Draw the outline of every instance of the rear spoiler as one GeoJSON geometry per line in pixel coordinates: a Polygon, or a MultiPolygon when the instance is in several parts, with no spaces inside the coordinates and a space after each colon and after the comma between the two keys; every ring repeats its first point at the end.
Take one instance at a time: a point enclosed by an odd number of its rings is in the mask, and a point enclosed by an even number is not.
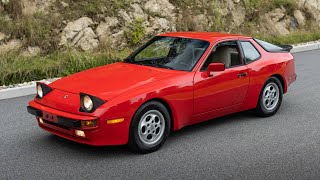
{"type": "Polygon", "coordinates": [[[284,51],[290,52],[293,48],[293,46],[289,45],[277,45],[282,48],[283,52],[284,51]]]}

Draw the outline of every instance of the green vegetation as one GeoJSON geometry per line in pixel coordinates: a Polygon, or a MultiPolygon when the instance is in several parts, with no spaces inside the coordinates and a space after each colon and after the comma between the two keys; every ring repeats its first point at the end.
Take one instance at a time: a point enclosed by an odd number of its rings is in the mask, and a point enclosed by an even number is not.
{"type": "Polygon", "coordinates": [[[283,44],[281,45],[288,44],[297,44],[299,43],[312,41],[319,40],[320,38],[320,30],[316,31],[297,31],[284,36],[254,36],[257,38],[267,41],[271,43],[278,44],[283,44]]]}
{"type": "Polygon", "coordinates": [[[136,19],[135,21],[131,23],[131,28],[129,32],[127,32],[128,39],[130,39],[132,45],[136,45],[141,42],[141,41],[145,34],[145,30],[143,26],[143,24],[144,20],[142,19],[136,19]]]}
{"type": "Polygon", "coordinates": [[[297,6],[297,2],[292,0],[243,0],[244,4],[247,9],[252,11],[253,10],[257,11],[261,13],[262,12],[266,12],[272,9],[281,7],[282,6],[283,6],[290,9],[289,10],[294,8],[297,6]]]}
{"type": "Polygon", "coordinates": [[[31,46],[41,46],[46,52],[50,52],[57,48],[58,41],[58,37],[52,36],[52,30],[59,21],[59,17],[48,17],[41,13],[36,13],[30,16],[19,16],[11,21],[6,20],[4,16],[0,16],[0,32],[4,32],[6,34],[11,35],[12,38],[24,39],[24,47],[31,46]]]}
{"type": "Polygon", "coordinates": [[[108,64],[113,63],[119,61],[125,57],[129,55],[129,50],[127,49],[120,52],[109,52],[89,53],[81,52],[83,53],[69,51],[65,52],[56,52],[45,56],[31,57],[25,57],[21,56],[16,53],[5,54],[0,56],[0,85],[4,85],[26,82],[34,80],[39,80],[47,78],[51,78],[65,76],[81,71],[91,68],[108,64]]]}
{"type": "Polygon", "coordinates": [[[213,30],[211,31],[218,32],[225,31],[226,27],[228,24],[228,18],[223,16],[219,10],[217,9],[219,9],[214,3],[213,8],[214,19],[213,24],[214,24],[211,29],[213,30]]]}

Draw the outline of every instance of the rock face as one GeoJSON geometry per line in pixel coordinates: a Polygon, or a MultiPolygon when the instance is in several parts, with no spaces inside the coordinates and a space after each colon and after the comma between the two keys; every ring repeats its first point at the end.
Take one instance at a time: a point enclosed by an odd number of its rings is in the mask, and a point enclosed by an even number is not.
{"type": "Polygon", "coordinates": [[[154,17],[156,18],[150,17],[150,27],[149,25],[146,29],[146,34],[157,34],[166,32],[171,31],[176,31],[176,28],[175,23],[173,23],[164,18],[154,17]]]}
{"type": "Polygon", "coordinates": [[[138,19],[146,21],[148,19],[148,15],[144,12],[139,4],[136,3],[131,5],[132,11],[130,14],[133,19],[138,19]]]}
{"type": "MultiPolygon", "coordinates": [[[[118,19],[114,17],[106,17],[104,21],[99,24],[96,29],[96,32],[99,39],[103,44],[107,44],[111,46],[113,48],[120,48],[125,47],[127,39],[126,41],[125,31],[120,29],[120,23],[118,19]]],[[[131,22],[131,17],[129,17],[129,15],[124,12],[130,20],[131,22]]]]}
{"type": "Polygon", "coordinates": [[[0,33],[0,43],[6,38],[6,34],[5,34],[1,32],[0,33]]]}
{"type": "Polygon", "coordinates": [[[167,0],[150,0],[145,3],[143,8],[146,14],[149,14],[148,22],[145,23],[146,30],[146,34],[157,34],[169,31],[176,31],[176,14],[175,12],[176,8],[167,0]]]}
{"type": "Polygon", "coordinates": [[[244,7],[242,6],[236,5],[241,1],[233,0],[225,0],[226,2],[224,6],[226,6],[220,10],[221,15],[222,14],[226,14],[224,15],[233,17],[230,19],[233,21],[232,26],[234,26],[229,28],[232,28],[239,27],[245,20],[246,11],[244,7]]]}
{"type": "MultiPolygon", "coordinates": [[[[139,29],[143,29],[144,34],[143,37],[150,36],[166,32],[177,31],[177,22],[184,18],[179,8],[171,4],[169,0],[132,0],[130,6],[119,10],[115,15],[106,17],[100,16],[100,23],[94,23],[89,17],[83,17],[75,21],[69,22],[62,31],[60,45],[68,45],[72,47],[77,47],[83,50],[92,50],[96,48],[101,44],[105,44],[114,48],[120,48],[126,46],[128,42],[131,42],[130,36],[135,29],[136,22],[141,22],[139,29]]],[[[300,28],[306,26],[306,17],[311,16],[320,22],[320,0],[299,0],[299,5],[301,10],[296,10],[290,13],[286,11],[283,7],[272,10],[260,16],[259,30],[268,32],[273,35],[286,35],[296,28],[300,28]]],[[[209,11],[199,12],[190,12],[185,15],[190,19],[185,23],[189,23],[187,30],[196,31],[212,31],[214,24],[215,26],[217,16],[227,17],[228,21],[222,21],[217,23],[227,24],[223,29],[226,31],[231,31],[241,27],[246,20],[246,8],[242,5],[241,0],[223,0],[216,3],[216,11],[210,13],[209,11]]],[[[211,6],[212,4],[208,1],[197,2],[199,6],[211,6]]],[[[31,0],[23,0],[26,1],[33,1],[31,0]]],[[[40,0],[32,0],[35,1],[42,1],[40,0]]],[[[185,25],[183,23],[179,25],[185,25]]]]}
{"type": "Polygon", "coordinates": [[[297,21],[299,25],[299,26],[303,27],[305,25],[306,21],[305,17],[301,11],[299,10],[294,10],[294,16],[297,21]]]}
{"type": "Polygon", "coordinates": [[[139,24],[145,33],[145,34],[152,35],[161,33],[169,31],[176,31],[176,18],[174,12],[175,8],[169,1],[165,0],[152,0],[146,1],[136,0],[125,10],[123,9],[118,12],[118,17],[106,17],[104,21],[101,21],[95,30],[100,42],[105,44],[109,44],[115,48],[120,48],[126,46],[130,39],[130,35],[134,28],[136,22],[141,22],[139,24]]]}
{"type": "Polygon", "coordinates": [[[290,21],[287,17],[286,19],[286,13],[284,9],[277,8],[270,12],[265,14],[261,19],[260,21],[262,26],[272,34],[275,34],[286,35],[290,33],[289,29],[290,25],[290,21]]]}
{"type": "MultiPolygon", "coordinates": [[[[207,16],[203,14],[198,14],[200,15],[193,16],[192,19],[192,24],[194,25],[194,29],[198,31],[209,31],[210,27],[211,29],[212,22],[210,21],[210,17],[207,16]]],[[[212,16],[211,18],[213,19],[212,16]]]]}
{"type": "Polygon", "coordinates": [[[245,20],[245,8],[241,6],[236,6],[231,12],[232,17],[235,27],[239,27],[245,20]]]}
{"type": "Polygon", "coordinates": [[[0,3],[0,14],[3,13],[4,9],[2,5],[0,3]]]}
{"type": "Polygon", "coordinates": [[[162,17],[166,17],[170,19],[174,19],[175,15],[174,13],[175,7],[167,0],[150,0],[146,2],[144,6],[145,11],[149,12],[148,13],[162,17]]]}
{"type": "Polygon", "coordinates": [[[21,40],[15,39],[13,39],[8,42],[4,44],[0,45],[0,54],[9,53],[7,52],[18,50],[21,48],[22,44],[21,40]]]}
{"type": "Polygon", "coordinates": [[[22,12],[25,15],[31,15],[35,13],[40,11],[42,12],[46,12],[46,11],[55,0],[21,0],[22,12]]]}
{"type": "Polygon", "coordinates": [[[306,9],[305,10],[319,25],[320,27],[320,0],[299,0],[298,4],[300,8],[306,9]]]}
{"type": "MultiPolygon", "coordinates": [[[[119,22],[117,18],[113,17],[107,17],[106,16],[105,21],[101,22],[96,29],[96,32],[98,37],[100,41],[101,42],[106,43],[110,41],[113,41],[113,32],[116,31],[118,31],[114,33],[118,33],[119,31],[119,30],[115,28],[119,25],[119,22]]],[[[111,44],[114,46],[117,40],[116,40],[111,44]]]]}
{"type": "Polygon", "coordinates": [[[62,33],[61,35],[61,39],[59,45],[61,46],[65,45],[69,45],[72,47],[78,47],[85,51],[90,50],[92,50],[98,47],[99,43],[98,37],[90,26],[91,25],[95,24],[94,23],[91,18],[85,17],[83,17],[73,22],[69,22],[65,28],[64,28],[62,33]]]}
{"type": "Polygon", "coordinates": [[[41,51],[40,47],[36,46],[33,47],[29,46],[26,50],[21,53],[22,56],[31,57],[33,57],[38,55],[42,52],[41,51]]]}
{"type": "Polygon", "coordinates": [[[72,43],[72,45],[78,46],[79,47],[83,50],[85,51],[92,50],[98,47],[99,46],[99,42],[97,38],[97,36],[92,29],[93,28],[87,27],[86,28],[79,32],[79,33],[74,39],[72,43]]]}
{"type": "MultiPolygon", "coordinates": [[[[54,38],[52,47],[56,48],[56,41],[59,42],[60,47],[70,47],[86,51],[97,49],[99,45],[106,45],[109,47],[120,48],[132,45],[136,45],[136,42],[143,42],[150,37],[157,34],[174,31],[219,31],[241,33],[246,33],[247,29],[252,25],[256,25],[255,31],[258,33],[263,32],[273,35],[286,35],[298,28],[300,29],[307,28],[309,24],[314,24],[320,26],[320,0],[296,0],[298,7],[293,10],[284,6],[277,5],[278,9],[273,9],[268,12],[259,12],[254,9],[247,10],[244,0],[194,0],[190,1],[160,0],[132,0],[124,6],[120,6],[112,11],[105,7],[107,3],[100,3],[98,8],[91,9],[91,1],[83,0],[83,5],[88,5],[89,11],[94,10],[94,12],[89,12],[76,6],[71,0],[15,0],[14,2],[21,3],[22,10],[22,14],[29,18],[29,16],[39,11],[50,17],[56,15],[60,18],[53,18],[53,20],[61,18],[61,23],[52,22],[56,25],[50,30],[50,35],[57,35],[58,39],[54,38]],[[75,20],[76,16],[71,17],[61,11],[66,12],[70,10],[83,13],[83,17],[75,20]],[[249,17],[253,15],[259,15],[257,23],[255,18],[249,17]],[[249,20],[251,24],[244,24],[249,20]]],[[[0,50],[5,52],[21,48],[21,41],[25,42],[25,36],[21,35],[17,36],[6,31],[7,35],[0,32],[0,50]],[[14,39],[10,42],[10,38],[20,37],[22,41],[14,39]]],[[[8,11],[11,0],[0,0],[0,11],[2,18],[15,23],[16,17],[11,15],[8,11]]],[[[37,47],[28,47],[22,54],[33,56],[41,52],[37,47]]],[[[24,45],[35,45],[33,43],[24,45]]]]}

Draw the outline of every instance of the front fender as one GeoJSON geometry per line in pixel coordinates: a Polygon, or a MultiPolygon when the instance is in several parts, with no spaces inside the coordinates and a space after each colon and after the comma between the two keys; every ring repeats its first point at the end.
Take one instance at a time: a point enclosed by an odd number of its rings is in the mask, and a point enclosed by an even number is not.
{"type": "Polygon", "coordinates": [[[189,124],[192,118],[193,114],[193,73],[188,73],[187,75],[155,82],[142,87],[136,88],[117,97],[112,99],[98,109],[104,109],[104,113],[102,113],[101,118],[104,119],[110,119],[125,118],[124,123],[130,125],[132,117],[137,110],[141,106],[145,103],[151,100],[158,100],[165,101],[169,105],[172,115],[173,125],[173,129],[177,130],[189,124]],[[190,81],[186,81],[187,78],[190,81]]]}

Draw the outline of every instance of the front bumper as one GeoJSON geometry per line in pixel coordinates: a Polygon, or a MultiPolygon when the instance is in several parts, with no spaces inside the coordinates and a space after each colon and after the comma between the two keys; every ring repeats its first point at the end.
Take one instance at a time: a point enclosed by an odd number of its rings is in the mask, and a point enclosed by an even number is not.
{"type": "Polygon", "coordinates": [[[105,122],[101,121],[99,117],[87,116],[73,114],[54,109],[40,104],[32,100],[27,108],[29,113],[35,116],[38,122],[39,127],[51,133],[66,139],[80,143],[96,146],[111,145],[122,145],[128,143],[128,135],[129,127],[128,123],[122,123],[109,125],[105,122]],[[86,120],[96,120],[97,124],[97,128],[91,129],[80,129],[81,122],[86,120]],[[85,132],[85,137],[81,137],[76,135],[75,130],[81,130],[85,132]],[[38,119],[42,118],[42,122],[38,119]]]}
{"type": "Polygon", "coordinates": [[[36,117],[44,119],[45,122],[49,124],[55,125],[58,127],[65,128],[63,129],[73,128],[77,128],[77,129],[81,128],[81,122],[80,120],[76,120],[63,117],[49,114],[50,113],[44,112],[42,111],[37,109],[30,106],[29,107],[28,105],[27,110],[30,114],[37,116],[36,117]]]}

